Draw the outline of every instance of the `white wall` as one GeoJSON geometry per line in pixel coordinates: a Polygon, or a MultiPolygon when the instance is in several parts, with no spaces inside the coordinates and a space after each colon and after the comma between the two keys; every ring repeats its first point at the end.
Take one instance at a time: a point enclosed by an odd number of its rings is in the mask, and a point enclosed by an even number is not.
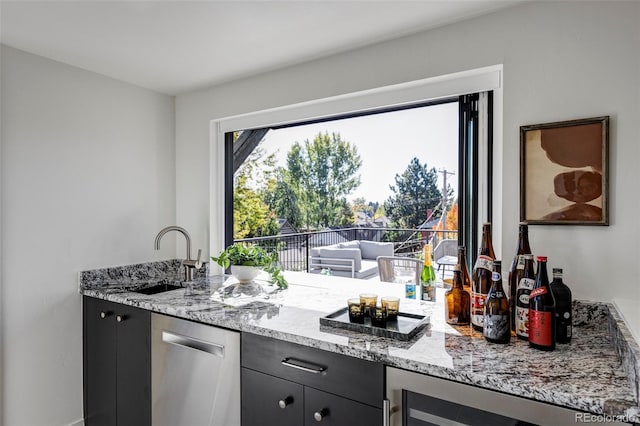
{"type": "Polygon", "coordinates": [[[208,237],[221,239],[222,229],[209,229],[209,174],[215,172],[209,168],[209,121],[214,119],[399,83],[498,64],[504,64],[503,132],[502,239],[498,241],[507,257],[515,251],[519,213],[519,126],[523,125],[605,115],[611,115],[610,183],[611,217],[609,227],[561,226],[530,226],[531,245],[536,253],[549,255],[551,265],[564,266],[567,281],[577,298],[609,301],[618,299],[638,339],[640,326],[635,310],[640,303],[640,264],[638,254],[640,234],[637,216],[640,206],[637,187],[640,180],[639,156],[640,76],[640,2],[545,2],[526,4],[453,25],[204,90],[176,96],[177,193],[177,220],[193,233],[196,247],[208,248],[208,237]]]}
{"type": "Polygon", "coordinates": [[[153,238],[163,226],[175,223],[175,119],[174,98],[156,93],[3,46],[1,63],[2,117],[2,295],[3,415],[0,422],[6,425],[67,425],[82,420],[82,370],[81,299],[78,293],[78,270],[175,257],[175,244],[165,241],[161,252],[153,251],[153,238]]]}

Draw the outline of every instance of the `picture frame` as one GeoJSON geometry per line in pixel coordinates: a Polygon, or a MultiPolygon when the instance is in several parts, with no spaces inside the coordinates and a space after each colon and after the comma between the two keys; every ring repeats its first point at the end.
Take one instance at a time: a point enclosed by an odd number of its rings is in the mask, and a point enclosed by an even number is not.
{"type": "Polygon", "coordinates": [[[609,115],[568,121],[520,126],[520,220],[533,225],[609,225],[609,179],[608,175],[609,125],[609,115]]]}

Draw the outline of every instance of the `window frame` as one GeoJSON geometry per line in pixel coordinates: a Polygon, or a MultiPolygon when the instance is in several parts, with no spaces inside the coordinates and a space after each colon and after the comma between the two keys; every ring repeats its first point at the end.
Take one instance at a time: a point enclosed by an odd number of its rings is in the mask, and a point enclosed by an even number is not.
{"type": "MultiPolygon", "coordinates": [[[[494,148],[499,144],[498,149],[491,154],[489,163],[486,167],[493,172],[492,182],[480,181],[481,186],[493,194],[479,215],[478,221],[486,221],[491,212],[495,230],[501,226],[501,215],[494,212],[499,212],[502,204],[501,190],[502,144],[502,64],[487,67],[368,90],[245,114],[211,120],[210,125],[210,232],[209,247],[210,253],[220,252],[228,245],[225,236],[226,218],[229,204],[233,210],[232,193],[230,199],[225,190],[228,177],[225,171],[225,165],[232,160],[224,153],[228,143],[226,134],[235,130],[282,126],[361,112],[414,105],[419,103],[432,102],[468,93],[493,91],[493,110],[488,128],[497,130],[490,138],[494,148]]],[[[494,233],[494,249],[497,255],[501,252],[500,233],[494,233]]]]}

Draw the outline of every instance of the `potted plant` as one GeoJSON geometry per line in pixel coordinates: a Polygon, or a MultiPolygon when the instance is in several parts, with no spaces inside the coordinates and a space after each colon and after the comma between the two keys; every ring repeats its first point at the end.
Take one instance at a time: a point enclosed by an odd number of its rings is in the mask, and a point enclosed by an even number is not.
{"type": "Polygon", "coordinates": [[[262,247],[246,243],[234,243],[226,248],[218,257],[211,257],[211,259],[226,270],[231,265],[231,272],[233,276],[237,278],[240,283],[249,283],[263,270],[271,275],[271,283],[276,284],[279,288],[283,289],[288,287],[288,283],[282,274],[282,271],[278,264],[278,256],[276,252],[270,253],[262,247]]]}

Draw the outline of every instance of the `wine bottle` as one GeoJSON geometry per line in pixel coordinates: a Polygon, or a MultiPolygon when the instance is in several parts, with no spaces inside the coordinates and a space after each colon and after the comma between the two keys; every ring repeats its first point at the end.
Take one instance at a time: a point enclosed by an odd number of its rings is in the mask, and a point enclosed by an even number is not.
{"type": "Polygon", "coordinates": [[[547,257],[539,256],[537,258],[538,267],[535,285],[529,296],[529,345],[534,348],[547,351],[555,350],[555,301],[549,286],[549,282],[547,268],[547,257]]]}
{"type": "Polygon", "coordinates": [[[450,324],[457,325],[466,325],[470,323],[470,293],[464,288],[460,265],[454,265],[452,288],[446,291],[445,296],[445,321],[450,324]]]}
{"type": "Polygon", "coordinates": [[[555,317],[556,323],[556,343],[570,343],[572,335],[572,297],[570,289],[563,281],[563,268],[552,268],[553,280],[550,284],[550,288],[555,300],[556,306],[556,313],[555,317]]]}
{"type": "Polygon", "coordinates": [[[424,258],[423,267],[421,275],[421,300],[434,302],[436,301],[435,292],[436,276],[432,264],[432,259],[431,244],[425,244],[423,251],[424,258]]]}
{"type": "Polygon", "coordinates": [[[460,266],[460,270],[462,282],[464,289],[470,292],[471,290],[471,281],[468,269],[466,255],[466,246],[458,246],[458,265],[460,266]]]}
{"type": "Polygon", "coordinates": [[[510,342],[511,333],[509,307],[509,302],[503,289],[501,269],[501,261],[495,260],[493,264],[492,281],[492,285],[485,301],[483,327],[483,334],[486,340],[493,343],[499,343],[504,344],[510,342]]]}
{"type": "Polygon", "coordinates": [[[516,299],[518,286],[523,274],[524,268],[524,260],[523,255],[527,254],[531,254],[531,250],[528,235],[528,225],[524,222],[520,222],[519,227],[518,246],[517,251],[510,268],[508,281],[509,285],[509,300],[511,316],[511,324],[512,330],[516,330],[516,322],[515,318],[516,312],[516,299]]]}
{"type": "Polygon", "coordinates": [[[516,324],[515,328],[517,337],[524,340],[528,340],[529,332],[529,300],[530,294],[535,284],[535,277],[533,255],[531,254],[526,254],[522,257],[524,260],[524,267],[522,277],[518,283],[516,295],[516,311],[515,318],[516,324]]]}
{"type": "Polygon", "coordinates": [[[482,240],[478,255],[473,270],[471,297],[471,320],[473,328],[478,331],[482,331],[483,327],[484,313],[484,306],[485,300],[491,286],[491,277],[495,256],[492,245],[491,232],[491,224],[486,222],[483,226],[482,240]]]}

